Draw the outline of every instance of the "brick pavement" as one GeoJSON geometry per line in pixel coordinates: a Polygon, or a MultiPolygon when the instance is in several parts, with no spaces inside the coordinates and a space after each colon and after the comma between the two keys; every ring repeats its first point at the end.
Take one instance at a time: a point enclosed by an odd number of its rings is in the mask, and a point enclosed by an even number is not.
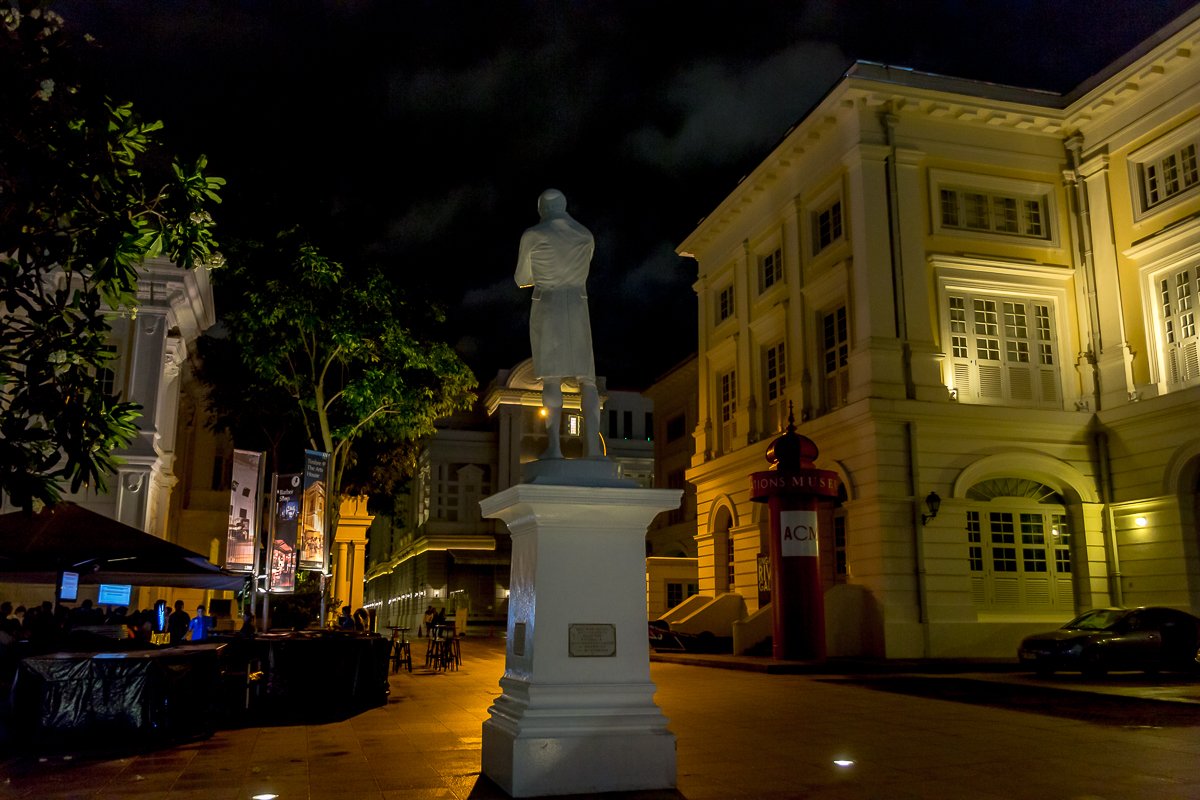
{"type": "MultiPolygon", "coordinates": [[[[1190,800],[1200,797],[1200,723],[1151,727],[1097,724],[1068,718],[879,691],[830,676],[739,671],[656,661],[651,668],[660,703],[678,740],[678,791],[616,794],[622,800],[738,800],[742,798],[802,798],[906,800],[1034,798],[1065,800],[1190,800]],[[835,759],[853,760],[853,766],[837,766],[835,759]]],[[[204,740],[122,757],[92,757],[84,753],[33,753],[0,761],[0,797],[248,800],[257,794],[274,793],[280,800],[491,799],[506,796],[478,773],[481,729],[503,668],[503,639],[465,639],[462,670],[449,673],[412,672],[392,676],[389,703],[338,723],[226,729],[204,740]]]]}

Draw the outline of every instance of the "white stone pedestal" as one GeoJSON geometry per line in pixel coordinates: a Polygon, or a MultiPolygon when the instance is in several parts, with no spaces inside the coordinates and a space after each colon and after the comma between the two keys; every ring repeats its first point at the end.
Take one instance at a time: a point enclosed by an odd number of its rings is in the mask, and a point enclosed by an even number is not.
{"type": "Polygon", "coordinates": [[[482,772],[513,797],[666,789],[676,786],[675,738],[652,697],[656,689],[649,676],[645,571],[645,532],[658,512],[677,507],[681,492],[674,490],[522,483],[480,502],[484,517],[503,519],[513,536],[505,676],[501,680],[502,693],[492,705],[482,731],[482,772]]]}

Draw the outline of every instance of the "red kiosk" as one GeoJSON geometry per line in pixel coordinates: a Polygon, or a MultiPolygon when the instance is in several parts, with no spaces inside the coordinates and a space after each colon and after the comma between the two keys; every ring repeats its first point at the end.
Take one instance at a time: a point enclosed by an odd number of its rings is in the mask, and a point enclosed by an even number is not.
{"type": "Polygon", "coordinates": [[[818,529],[819,508],[823,501],[838,498],[840,482],[836,473],[815,468],[814,461],[819,452],[812,440],[796,433],[793,416],[789,412],[789,424],[785,433],[773,442],[765,455],[771,469],[751,474],[751,499],[756,502],[767,502],[770,513],[770,531],[769,553],[771,576],[774,659],[823,661],[826,653],[823,588],[819,567],[818,529]]]}

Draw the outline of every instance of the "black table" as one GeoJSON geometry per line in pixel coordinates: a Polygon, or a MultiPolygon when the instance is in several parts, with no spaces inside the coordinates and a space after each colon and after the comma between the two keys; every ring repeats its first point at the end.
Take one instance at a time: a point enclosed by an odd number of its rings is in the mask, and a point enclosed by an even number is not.
{"type": "Polygon", "coordinates": [[[130,739],[166,736],[172,738],[211,733],[214,726],[213,711],[220,678],[219,656],[224,645],[214,643],[145,650],[105,653],[57,653],[28,657],[20,661],[12,692],[14,725],[17,731],[34,741],[77,739],[113,744],[112,736],[130,739]]]}
{"type": "Polygon", "coordinates": [[[251,641],[250,647],[263,673],[255,704],[259,716],[272,717],[310,718],[346,714],[387,703],[388,683],[389,640],[377,634],[351,631],[323,630],[298,631],[260,634],[251,641]]]}

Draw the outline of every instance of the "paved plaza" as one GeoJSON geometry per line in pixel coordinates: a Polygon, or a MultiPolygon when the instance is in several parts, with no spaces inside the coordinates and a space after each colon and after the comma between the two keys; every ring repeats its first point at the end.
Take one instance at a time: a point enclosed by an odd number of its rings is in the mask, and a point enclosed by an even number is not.
{"type": "MultiPolygon", "coordinates": [[[[1060,702],[1043,698],[1006,708],[1034,679],[1007,672],[946,675],[788,674],[657,661],[650,667],[660,703],[678,740],[678,790],[605,795],[623,800],[732,800],[736,798],[926,799],[1189,800],[1200,798],[1200,679],[1168,678],[1156,684],[1116,676],[1098,687],[1071,675],[1049,682],[1060,702]],[[935,697],[957,685],[996,689],[993,707],[959,692],[954,700],[935,697]],[[1121,694],[1143,698],[1128,707],[1121,694]]],[[[503,669],[503,640],[499,638],[464,639],[462,669],[446,674],[417,670],[392,676],[389,703],[338,723],[225,729],[206,739],[136,755],[106,757],[80,752],[29,752],[0,761],[0,797],[246,800],[263,793],[282,800],[418,800],[507,797],[479,773],[481,730],[503,669]]]]}

